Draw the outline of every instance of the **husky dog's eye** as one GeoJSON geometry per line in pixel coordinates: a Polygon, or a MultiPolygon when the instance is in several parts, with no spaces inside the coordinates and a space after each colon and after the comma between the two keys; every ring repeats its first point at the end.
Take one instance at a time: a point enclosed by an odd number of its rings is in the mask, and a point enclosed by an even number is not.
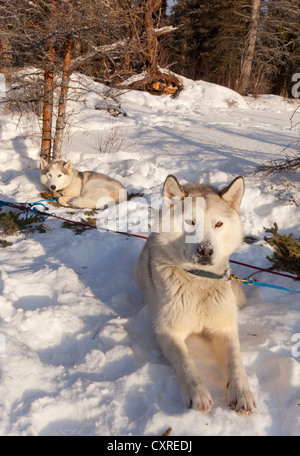
{"type": "Polygon", "coordinates": [[[221,227],[223,224],[224,223],[220,221],[216,223],[215,226],[217,228],[221,227]]]}
{"type": "Polygon", "coordinates": [[[62,174],[60,174],[57,176],[58,178],[62,176],[62,174]]]}
{"type": "Polygon", "coordinates": [[[49,178],[53,177],[52,176],[49,172],[48,177],[49,178]]]}
{"type": "Polygon", "coordinates": [[[194,226],[195,224],[196,223],[192,220],[190,219],[186,219],[188,220],[185,220],[185,222],[187,225],[194,226]]]}

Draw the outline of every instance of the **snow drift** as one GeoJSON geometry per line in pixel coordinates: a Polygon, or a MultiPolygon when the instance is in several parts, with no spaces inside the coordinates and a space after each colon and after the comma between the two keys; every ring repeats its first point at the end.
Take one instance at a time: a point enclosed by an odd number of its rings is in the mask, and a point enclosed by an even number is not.
{"type": "MultiPolygon", "coordinates": [[[[257,413],[243,418],[226,407],[225,380],[203,342],[195,336],[188,341],[190,350],[209,387],[214,403],[212,411],[206,415],[184,408],[174,373],[162,356],[153,336],[145,302],[133,280],[133,269],[145,241],[141,239],[93,230],[78,235],[63,227],[59,220],[48,218],[46,222],[54,231],[9,237],[12,246],[0,250],[1,261],[0,332],[1,336],[0,431],[1,435],[151,435],[160,435],[169,427],[173,436],[209,435],[298,435],[300,431],[299,405],[300,351],[296,346],[300,336],[299,295],[265,288],[248,287],[245,291],[248,299],[247,306],[240,312],[239,325],[242,358],[248,373],[251,388],[257,400],[257,413]]],[[[281,231],[299,236],[300,216],[298,207],[286,198],[288,190],[280,187],[279,181],[263,180],[248,173],[264,161],[282,158],[284,148],[298,138],[296,129],[290,129],[290,116],[295,106],[278,97],[245,99],[223,87],[185,79],[183,91],[174,99],[168,96],[157,97],[134,91],[122,94],[121,103],[126,115],[112,119],[104,109],[99,110],[100,99],[94,94],[87,95],[85,103],[71,103],[68,108],[75,110],[64,144],[64,158],[81,170],[89,169],[105,173],[120,180],[131,192],[142,192],[146,199],[160,194],[164,178],[172,172],[180,181],[197,181],[221,187],[240,174],[245,176],[246,190],[241,211],[245,234],[252,237],[252,243],[244,243],[232,259],[264,267],[271,266],[266,257],[272,253],[264,241],[264,227],[270,227],[276,220],[281,231]],[[127,137],[121,149],[104,155],[99,152],[99,142],[113,126],[127,137]]],[[[3,110],[0,114],[0,183],[1,199],[5,201],[30,202],[39,200],[42,189],[39,179],[39,144],[34,135],[37,123],[24,119],[19,120],[3,110]]],[[[299,283],[259,272],[259,280],[300,290],[299,283]]],[[[47,206],[50,211],[74,220],[81,220],[85,212],[47,206]]],[[[291,183],[294,199],[300,200],[299,177],[291,183]]],[[[237,275],[246,276],[255,271],[236,266],[237,275]]],[[[5,84],[1,74],[0,87],[4,92],[5,84]]]]}

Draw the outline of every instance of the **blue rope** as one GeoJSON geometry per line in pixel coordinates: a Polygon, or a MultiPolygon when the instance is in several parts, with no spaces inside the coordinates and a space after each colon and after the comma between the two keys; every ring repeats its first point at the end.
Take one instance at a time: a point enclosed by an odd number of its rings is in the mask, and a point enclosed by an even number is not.
{"type": "Polygon", "coordinates": [[[8,202],[0,201],[0,208],[4,206],[8,206],[12,203],[10,202],[8,202]]]}
{"type": "Polygon", "coordinates": [[[280,290],[287,291],[295,293],[300,293],[300,291],[298,291],[283,287],[269,284],[264,283],[255,281],[253,279],[247,278],[242,280],[241,281],[241,282],[247,285],[252,285],[264,287],[272,288],[280,290]]]}
{"type": "MultiPolygon", "coordinates": [[[[28,210],[26,213],[26,218],[28,217],[28,213],[31,211],[35,213],[36,214],[40,214],[42,213],[41,212],[37,210],[34,206],[36,206],[38,205],[43,207],[43,213],[45,213],[47,209],[45,205],[41,202],[45,201],[48,202],[53,202],[57,200],[53,199],[51,200],[40,200],[36,202],[31,203],[27,203],[30,205],[28,210]]],[[[53,215],[55,215],[55,213],[50,213],[52,214],[48,214],[40,221],[43,222],[49,217],[53,215]]]]}
{"type": "MultiPolygon", "coordinates": [[[[20,203],[8,202],[0,201],[0,208],[4,206],[11,206],[11,204],[13,204],[26,207],[28,206],[25,216],[27,220],[30,211],[34,212],[35,214],[40,215],[46,212],[47,209],[43,201],[48,202],[56,202],[56,199],[52,199],[50,200],[41,200],[31,203],[20,203]],[[43,210],[43,212],[37,210],[35,206],[42,206],[43,210]]],[[[52,214],[48,214],[40,221],[44,222],[49,216],[54,215],[56,214],[54,213],[50,213],[52,214]]]]}
{"type": "Polygon", "coordinates": [[[46,210],[46,206],[41,202],[36,202],[32,203],[29,203],[29,207],[26,213],[26,218],[27,218],[30,211],[34,212],[36,214],[40,214],[40,210],[39,212],[35,207],[35,206],[39,205],[43,207],[43,214],[46,210]]]}

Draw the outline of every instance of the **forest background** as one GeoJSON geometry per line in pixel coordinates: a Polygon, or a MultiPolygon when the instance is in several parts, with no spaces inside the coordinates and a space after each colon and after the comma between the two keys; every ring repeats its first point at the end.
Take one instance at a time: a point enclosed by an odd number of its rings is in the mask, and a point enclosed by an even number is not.
{"type": "Polygon", "coordinates": [[[243,95],[269,93],[285,96],[290,96],[293,85],[292,76],[300,72],[300,13],[298,0],[177,0],[170,5],[166,0],[0,0],[0,71],[5,72],[8,87],[5,101],[11,110],[22,112],[32,110],[42,118],[41,155],[48,159],[60,157],[66,122],[66,107],[71,76],[73,72],[80,72],[116,90],[109,95],[117,94],[116,89],[132,88],[144,90],[157,94],[168,93],[174,96],[181,88],[180,75],[196,80],[200,79],[228,87],[243,95]],[[28,72],[28,67],[33,69],[31,77],[28,72]],[[26,78],[21,70],[27,68],[26,78]]]}

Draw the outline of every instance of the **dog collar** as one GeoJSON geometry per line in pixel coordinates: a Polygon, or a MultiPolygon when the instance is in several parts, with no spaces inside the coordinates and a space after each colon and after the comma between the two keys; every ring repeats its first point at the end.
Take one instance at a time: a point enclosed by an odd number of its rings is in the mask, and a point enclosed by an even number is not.
{"type": "Polygon", "coordinates": [[[193,275],[206,278],[215,279],[221,279],[223,278],[227,275],[228,269],[225,270],[223,274],[219,275],[212,272],[194,269],[183,269],[187,272],[193,275]]]}

